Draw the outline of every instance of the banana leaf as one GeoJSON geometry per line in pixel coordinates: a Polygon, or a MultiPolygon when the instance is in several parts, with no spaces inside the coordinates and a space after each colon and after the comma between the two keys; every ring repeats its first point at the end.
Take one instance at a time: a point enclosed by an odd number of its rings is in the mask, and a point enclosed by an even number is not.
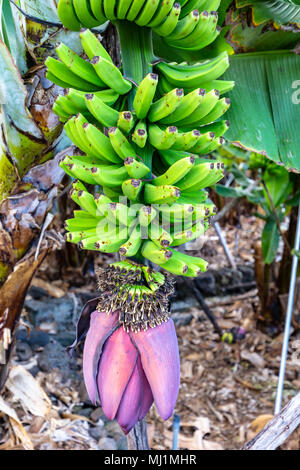
{"type": "Polygon", "coordinates": [[[289,51],[275,51],[271,52],[239,54],[231,57],[231,67],[222,78],[236,81],[236,86],[228,95],[231,100],[231,107],[226,116],[229,120],[231,125],[226,137],[235,145],[264,155],[274,161],[283,164],[287,169],[300,171],[300,110],[298,94],[300,71],[300,57],[289,51]]]}
{"type": "Polygon", "coordinates": [[[15,6],[11,4],[9,0],[0,0],[0,39],[5,43],[11,54],[21,74],[27,72],[26,53],[26,43],[25,43],[17,13],[17,10],[15,6]]]}
{"type": "Polygon", "coordinates": [[[253,10],[253,21],[255,25],[261,24],[269,20],[272,20],[280,24],[296,24],[298,27],[300,24],[300,10],[299,1],[285,0],[274,0],[270,1],[252,0],[237,0],[236,2],[237,8],[241,8],[245,6],[251,6],[253,10]]]}
{"type": "Polygon", "coordinates": [[[262,250],[265,264],[271,264],[274,260],[279,246],[280,236],[277,226],[275,218],[271,215],[264,227],[262,234],[262,250]]]}
{"type": "Polygon", "coordinates": [[[243,52],[252,52],[288,49],[293,49],[300,40],[300,30],[294,28],[291,30],[286,28],[286,29],[281,28],[275,31],[271,27],[268,31],[265,24],[255,27],[246,25],[239,21],[235,25],[231,27],[230,31],[227,37],[231,44],[234,44],[237,49],[243,52]]]}

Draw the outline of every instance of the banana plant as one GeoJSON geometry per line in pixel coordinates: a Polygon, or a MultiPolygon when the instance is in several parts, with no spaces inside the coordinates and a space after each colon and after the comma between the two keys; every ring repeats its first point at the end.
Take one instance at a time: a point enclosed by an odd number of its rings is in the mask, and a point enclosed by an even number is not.
{"type": "Polygon", "coordinates": [[[85,305],[79,320],[76,340],[70,349],[72,351],[84,337],[83,372],[88,393],[93,404],[100,403],[106,416],[117,421],[126,435],[146,415],[154,401],[162,418],[167,419],[172,415],[179,390],[179,354],[174,324],[169,315],[168,300],[173,290],[171,274],[194,278],[207,268],[207,261],[179,251],[177,247],[202,235],[209,228],[209,218],[216,212],[205,189],[223,179],[222,161],[207,158],[208,154],[225,143],[223,135],[230,126],[224,115],[231,105],[225,94],[233,88],[234,81],[220,79],[229,66],[228,52],[211,46],[220,38],[224,44],[218,22],[219,0],[94,0],[59,0],[58,15],[65,28],[79,32],[85,59],[62,41],[56,49],[57,58],[49,57],[46,62],[48,69],[47,78],[67,90],[55,102],[53,109],[63,123],[67,135],[80,151],[75,155],[67,155],[60,165],[74,180],[71,197],[79,206],[72,219],[66,221],[66,239],[83,249],[107,253],[119,253],[121,259],[98,272],[100,296],[85,305]],[[117,67],[102,44],[90,30],[110,20],[119,34],[122,67],[117,67]],[[170,61],[162,54],[154,54],[153,47],[156,37],[160,38],[169,50],[196,53],[198,60],[193,64],[170,61]],[[208,48],[216,54],[208,58],[208,48]]]}
{"type": "Polygon", "coordinates": [[[230,198],[247,199],[249,203],[253,205],[253,215],[264,221],[260,244],[254,243],[253,247],[255,251],[255,265],[256,281],[259,293],[261,318],[267,323],[273,320],[272,311],[274,311],[274,299],[280,294],[285,294],[289,287],[289,265],[292,259],[292,246],[295,236],[295,220],[297,216],[297,207],[300,201],[299,176],[291,172],[271,161],[266,156],[236,148],[231,144],[226,146],[220,151],[220,155],[232,177],[235,184],[225,185],[219,184],[215,186],[216,193],[221,197],[230,198]],[[283,251],[280,257],[279,269],[271,269],[272,264],[279,259],[279,242],[283,243],[283,251]],[[288,230],[282,229],[284,221],[288,221],[288,230]],[[276,289],[270,283],[274,280],[276,289]]]}
{"type": "Polygon", "coordinates": [[[264,229],[262,235],[262,251],[265,264],[271,264],[274,260],[278,251],[281,235],[279,222],[282,223],[292,207],[297,207],[299,200],[299,191],[295,193],[294,184],[296,179],[294,175],[289,173],[284,167],[280,167],[263,156],[252,152],[249,156],[249,161],[241,168],[234,162],[229,171],[234,176],[236,184],[234,187],[220,185],[216,185],[215,190],[221,197],[240,198],[246,197],[248,201],[256,206],[260,206],[262,210],[255,212],[256,216],[265,222],[264,229]],[[259,172],[254,174],[255,180],[245,174],[248,168],[259,172]]]}
{"type": "Polygon", "coordinates": [[[296,49],[300,38],[300,8],[298,2],[289,0],[254,1],[237,0],[236,4],[232,4],[227,11],[226,23],[229,30],[226,37],[237,53],[231,58],[230,77],[238,77],[239,85],[229,95],[233,104],[228,115],[231,125],[228,137],[235,145],[266,156],[273,161],[282,165],[290,171],[300,172],[299,150],[300,146],[299,133],[299,87],[300,59],[296,49]]]}
{"type": "MultiPolygon", "coordinates": [[[[290,171],[300,171],[299,146],[299,87],[300,59],[298,53],[298,45],[300,36],[299,19],[299,2],[290,0],[237,0],[233,2],[229,0],[222,0],[218,22],[223,31],[214,43],[201,50],[201,57],[209,57],[226,50],[230,55],[230,70],[224,74],[224,78],[234,80],[239,84],[228,94],[232,104],[227,116],[231,124],[230,129],[226,136],[235,145],[266,156],[276,163],[282,164],[290,171]]],[[[154,51],[171,60],[179,60],[198,61],[200,56],[199,51],[171,49],[164,39],[155,35],[154,51]]]]}
{"type": "Polygon", "coordinates": [[[70,43],[81,53],[81,44],[77,33],[65,31],[59,23],[55,2],[29,1],[21,1],[12,3],[7,0],[0,0],[1,19],[0,30],[0,215],[0,388],[5,380],[6,368],[13,343],[14,333],[30,281],[51,247],[45,238],[37,250],[37,243],[53,202],[58,193],[58,187],[65,175],[59,166],[59,153],[71,144],[63,130],[62,123],[52,111],[52,105],[62,90],[45,78],[45,70],[43,63],[59,37],[70,43]],[[52,24],[50,32],[48,21],[52,24]],[[53,26],[55,22],[59,25],[53,26]]]}

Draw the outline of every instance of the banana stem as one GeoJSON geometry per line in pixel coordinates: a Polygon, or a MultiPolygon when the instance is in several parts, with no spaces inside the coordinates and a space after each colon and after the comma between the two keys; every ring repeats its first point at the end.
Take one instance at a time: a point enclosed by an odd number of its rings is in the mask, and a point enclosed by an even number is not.
{"type": "MultiPolygon", "coordinates": [[[[148,73],[151,73],[153,68],[152,63],[155,58],[153,53],[152,32],[151,28],[137,26],[133,22],[123,21],[116,21],[115,24],[119,35],[123,72],[124,76],[138,85],[148,73]]],[[[145,164],[150,168],[152,174],[152,162],[153,150],[151,146],[146,145],[145,149],[140,149],[139,153],[145,164]]],[[[128,96],[128,107],[131,112],[133,109],[133,102],[136,90],[135,85],[128,96]]],[[[151,174],[149,174],[148,178],[152,178],[151,174]]]]}
{"type": "MultiPolygon", "coordinates": [[[[131,22],[125,21],[115,21],[115,25],[118,31],[120,41],[120,45],[123,69],[123,73],[126,78],[133,81],[138,85],[146,75],[152,72],[152,64],[154,57],[152,43],[152,32],[151,28],[144,27],[142,28],[131,22]]],[[[128,98],[130,111],[132,111],[132,105],[136,89],[134,86],[133,89],[130,93],[128,98]]]]}

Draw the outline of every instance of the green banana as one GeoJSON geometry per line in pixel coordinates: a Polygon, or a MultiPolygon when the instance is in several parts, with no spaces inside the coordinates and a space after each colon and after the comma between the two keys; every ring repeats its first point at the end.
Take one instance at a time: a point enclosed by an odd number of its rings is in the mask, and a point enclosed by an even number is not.
{"type": "Polygon", "coordinates": [[[124,194],[129,200],[134,202],[139,200],[140,195],[144,185],[142,181],[138,179],[131,179],[124,181],[122,184],[122,190],[124,194]]]}
{"type": "Polygon", "coordinates": [[[161,62],[156,65],[156,69],[165,76],[166,79],[172,84],[178,87],[189,88],[194,88],[202,87],[202,84],[218,79],[227,69],[229,66],[229,60],[227,52],[220,53],[220,55],[213,59],[204,61],[195,65],[190,66],[169,64],[161,62]]]}
{"type": "Polygon", "coordinates": [[[129,21],[134,21],[142,9],[144,5],[147,0],[134,0],[126,16],[126,19],[129,21]]]}
{"type": "MultiPolygon", "coordinates": [[[[68,102],[68,111],[69,115],[72,115],[80,113],[87,115],[92,116],[89,111],[86,104],[85,97],[86,93],[81,91],[70,88],[65,95],[60,95],[56,101],[62,104],[68,102]]],[[[106,105],[111,106],[117,101],[119,95],[112,90],[102,90],[94,94],[103,101],[106,105]]]]}
{"type": "MultiPolygon", "coordinates": [[[[208,263],[204,260],[200,258],[187,255],[186,254],[176,250],[170,248],[170,251],[174,254],[172,255],[177,257],[187,264],[188,266],[192,266],[193,265],[198,267],[199,273],[202,272],[206,271],[208,263]]],[[[189,275],[189,271],[187,274],[189,275]]]]}
{"type": "Polygon", "coordinates": [[[216,90],[212,90],[206,94],[203,98],[201,102],[195,110],[187,117],[177,122],[177,125],[188,128],[195,126],[199,126],[202,119],[203,119],[213,110],[217,103],[219,99],[219,92],[216,90]]]}
{"type": "MultiPolygon", "coordinates": [[[[82,29],[80,32],[80,37],[83,48],[85,52],[90,60],[97,56],[100,56],[107,60],[113,62],[110,56],[99,40],[97,38],[90,30],[86,29],[82,29]]],[[[101,0],[90,0],[91,4],[92,11],[93,11],[99,8],[101,9],[101,0]]],[[[106,20],[105,16],[103,24],[106,20]]]]}
{"type": "Polygon", "coordinates": [[[126,94],[131,90],[132,84],[128,81],[124,79],[120,71],[112,62],[107,60],[100,56],[97,56],[93,58],[91,63],[94,67],[96,72],[102,81],[110,88],[111,88],[121,95],[126,94]]]}
{"type": "Polygon", "coordinates": [[[66,172],[69,175],[91,184],[98,184],[112,188],[120,186],[126,179],[128,175],[125,167],[116,165],[104,165],[96,163],[93,157],[83,156],[76,156],[70,157],[66,156],[60,164],[66,172]]]}
{"type": "MultiPolygon", "coordinates": [[[[216,171],[214,170],[215,166],[214,163],[203,163],[200,165],[194,166],[194,168],[178,183],[177,184],[178,188],[182,191],[188,191],[188,190],[192,191],[194,189],[190,189],[196,184],[199,185],[199,182],[205,182],[206,179],[211,172],[216,171]]],[[[205,183],[203,187],[207,186],[205,185],[205,183]]],[[[201,189],[200,186],[199,189],[201,189]]]]}
{"type": "Polygon", "coordinates": [[[176,27],[171,34],[170,34],[166,37],[166,41],[173,40],[179,40],[191,34],[196,27],[199,21],[200,17],[199,11],[197,10],[193,10],[187,16],[182,19],[179,20],[176,27]]]}
{"type": "Polygon", "coordinates": [[[143,119],[147,116],[155,94],[158,82],[158,75],[150,73],[143,79],[138,88],[133,102],[133,107],[138,118],[139,119],[143,119]]]}
{"type": "Polygon", "coordinates": [[[142,207],[141,207],[138,214],[139,222],[141,227],[148,227],[152,222],[157,217],[158,213],[154,207],[152,206],[144,206],[142,207]]]}
{"type": "Polygon", "coordinates": [[[89,238],[84,239],[79,243],[80,249],[91,250],[96,250],[105,253],[114,253],[118,252],[123,243],[125,242],[128,236],[128,230],[124,229],[118,236],[117,240],[114,239],[110,240],[104,239],[100,239],[96,236],[89,238]]]}
{"type": "Polygon", "coordinates": [[[95,197],[95,201],[97,205],[98,206],[102,206],[104,204],[108,204],[112,202],[110,198],[105,195],[101,194],[97,194],[95,197]]]}
{"type": "Polygon", "coordinates": [[[153,28],[159,26],[168,15],[172,9],[175,2],[175,0],[162,0],[154,16],[147,26],[153,28]]]}
{"type": "Polygon", "coordinates": [[[217,25],[217,17],[216,12],[207,13],[207,11],[203,11],[200,15],[200,17],[193,31],[187,36],[183,38],[176,40],[174,39],[172,40],[167,37],[165,39],[168,44],[179,49],[193,50],[197,50],[201,49],[205,47],[215,40],[216,37],[219,33],[219,28],[217,25]]]}
{"type": "MultiPolygon", "coordinates": [[[[209,82],[201,83],[201,88],[208,92],[214,89],[218,90],[221,95],[228,92],[232,90],[236,82],[232,81],[220,80],[216,80],[212,80],[209,82]]],[[[162,96],[166,93],[170,92],[175,86],[169,82],[164,75],[160,74],[158,86],[158,90],[161,96],[162,96]]],[[[183,85],[184,94],[188,94],[195,91],[195,87],[190,88],[183,85]]]]}
{"type": "Polygon", "coordinates": [[[195,162],[195,159],[193,155],[182,159],[173,164],[164,174],[152,180],[152,184],[156,186],[171,185],[175,184],[179,181],[187,174],[188,174],[193,167],[195,162]]]}
{"type": "Polygon", "coordinates": [[[82,114],[78,113],[74,119],[74,122],[75,128],[72,129],[77,133],[77,138],[80,140],[81,144],[81,150],[90,156],[100,158],[101,160],[101,153],[99,156],[99,152],[96,149],[92,147],[89,141],[86,137],[86,135],[84,131],[84,126],[86,126],[89,124],[85,117],[82,114]]]}
{"type": "MultiPolygon", "coordinates": [[[[234,88],[236,82],[232,81],[220,80],[216,79],[218,80],[212,80],[208,83],[203,83],[202,86],[206,91],[207,92],[211,91],[211,90],[215,89],[220,93],[218,94],[222,95],[230,91],[234,88]]],[[[188,89],[184,90],[188,92],[188,89]]]]}
{"type": "Polygon", "coordinates": [[[210,9],[206,3],[210,3],[206,0],[186,0],[182,2],[181,1],[182,8],[180,18],[184,17],[188,15],[191,11],[196,9],[200,11],[203,11],[204,9],[208,10],[210,9]]]}
{"type": "Polygon", "coordinates": [[[72,72],[68,68],[66,65],[52,57],[48,57],[45,63],[48,69],[46,76],[47,78],[57,84],[61,83],[60,77],[63,77],[64,81],[63,83],[67,83],[66,88],[72,87],[78,90],[86,91],[87,92],[98,91],[101,87],[94,85],[82,78],[72,72]],[[52,74],[50,79],[49,72],[52,74]]]}
{"type": "Polygon", "coordinates": [[[148,133],[149,139],[150,144],[157,149],[161,150],[165,150],[171,148],[175,142],[177,137],[178,131],[177,127],[173,126],[168,127],[164,130],[155,124],[151,124],[148,129],[148,133]]]}
{"type": "Polygon", "coordinates": [[[176,88],[152,104],[149,111],[148,118],[150,122],[155,122],[160,120],[171,114],[179,105],[184,95],[182,89],[176,88]]]}
{"type": "MultiPolygon", "coordinates": [[[[187,189],[184,190],[187,192],[192,192],[214,185],[224,177],[222,170],[216,169],[215,169],[211,171],[209,175],[202,179],[201,178],[193,183],[195,184],[191,186],[187,189]]],[[[200,165],[194,168],[199,168],[200,165]]]]}
{"type": "Polygon", "coordinates": [[[223,136],[225,132],[229,129],[230,125],[229,121],[227,120],[222,120],[203,126],[202,125],[200,130],[202,134],[204,134],[208,132],[212,132],[215,136],[217,138],[223,136]]]}
{"type": "Polygon", "coordinates": [[[98,122],[100,122],[103,126],[107,127],[116,126],[119,118],[119,113],[117,111],[106,104],[97,96],[94,94],[86,94],[85,98],[85,102],[87,107],[90,112],[98,122]]]}
{"type": "Polygon", "coordinates": [[[116,8],[117,0],[102,0],[103,7],[106,18],[110,20],[114,20],[117,18],[116,15],[116,8]]]}
{"type": "Polygon", "coordinates": [[[123,256],[130,257],[135,256],[138,252],[142,244],[141,231],[140,225],[136,225],[138,226],[135,226],[130,235],[129,239],[123,244],[121,246],[119,250],[120,255],[123,256]]]}
{"type": "Polygon", "coordinates": [[[160,265],[162,268],[173,274],[181,276],[185,276],[187,274],[188,270],[188,265],[180,259],[175,256],[175,254],[173,254],[172,258],[168,261],[167,262],[160,265]]]}
{"type": "Polygon", "coordinates": [[[223,98],[217,102],[215,106],[211,111],[211,112],[201,119],[200,119],[198,124],[201,125],[209,124],[220,118],[229,108],[230,106],[230,99],[228,98],[223,98]]]}
{"type": "Polygon", "coordinates": [[[103,194],[111,199],[112,202],[118,202],[120,198],[122,195],[122,191],[121,187],[109,188],[105,186],[102,186],[103,194]]]}
{"type": "Polygon", "coordinates": [[[174,247],[179,246],[188,242],[192,241],[201,236],[205,233],[204,225],[202,220],[200,220],[200,221],[193,225],[190,229],[173,233],[172,234],[173,239],[172,246],[174,247]]]}
{"type": "Polygon", "coordinates": [[[172,149],[177,150],[183,151],[187,151],[195,146],[198,142],[201,136],[201,135],[200,131],[196,130],[192,130],[194,131],[190,131],[183,133],[179,133],[176,137],[175,143],[173,144],[172,149]]]}
{"type": "Polygon", "coordinates": [[[174,112],[173,112],[166,117],[160,120],[161,123],[169,125],[171,124],[175,124],[179,121],[181,121],[191,115],[198,107],[202,102],[205,96],[205,89],[199,88],[184,96],[183,97],[174,112]]]}
{"type": "Polygon", "coordinates": [[[67,122],[70,117],[70,116],[69,112],[66,112],[64,108],[61,105],[58,99],[57,97],[57,99],[53,105],[52,110],[53,112],[59,116],[61,122],[65,123],[66,122],[67,122]]]}
{"type": "Polygon", "coordinates": [[[130,131],[134,125],[134,117],[130,111],[124,111],[119,113],[119,118],[117,122],[117,126],[120,130],[126,134],[129,134],[130,131]]]}
{"type": "Polygon", "coordinates": [[[112,163],[120,164],[121,160],[117,153],[114,150],[110,142],[109,138],[102,133],[97,127],[89,123],[83,125],[83,131],[91,149],[93,153],[93,155],[97,156],[101,159],[108,161],[112,163]]]}
{"type": "Polygon", "coordinates": [[[81,115],[77,115],[70,119],[65,126],[65,130],[69,138],[75,143],[78,148],[84,152],[86,152],[88,156],[93,156],[90,148],[87,144],[85,140],[84,138],[83,140],[78,130],[79,126],[86,122],[85,118],[81,115]]]}
{"type": "Polygon", "coordinates": [[[141,148],[144,148],[147,142],[148,137],[147,128],[147,127],[144,121],[139,121],[135,128],[135,129],[132,135],[132,141],[141,148]]]}
{"type": "MultiPolygon", "coordinates": [[[[212,132],[205,132],[207,133],[201,135],[198,140],[195,146],[191,148],[190,147],[190,151],[196,154],[202,154],[203,150],[207,148],[214,140],[215,138],[215,134],[212,132]]],[[[197,161],[196,164],[197,166],[197,161]]]]}
{"type": "Polygon", "coordinates": [[[98,216],[97,210],[97,206],[96,204],[93,196],[85,190],[77,190],[73,189],[70,194],[72,199],[76,203],[90,214],[95,217],[97,214],[98,216]]]}
{"type": "Polygon", "coordinates": [[[197,190],[199,191],[191,192],[182,192],[180,197],[177,201],[178,204],[196,204],[194,205],[202,204],[207,200],[208,194],[207,192],[202,190],[197,190]]]}
{"type": "Polygon", "coordinates": [[[80,149],[81,149],[82,142],[79,139],[75,126],[75,116],[68,120],[68,121],[66,124],[64,129],[65,129],[67,135],[72,142],[80,149]]]}
{"type": "Polygon", "coordinates": [[[108,133],[111,144],[117,154],[124,160],[128,157],[135,157],[136,153],[135,150],[129,142],[121,131],[121,130],[116,127],[111,127],[108,129],[108,133]]]}
{"type": "MultiPolygon", "coordinates": [[[[96,184],[96,182],[89,168],[84,167],[84,162],[80,161],[74,161],[73,157],[67,156],[60,162],[60,167],[70,176],[74,178],[78,178],[83,181],[89,184],[96,184]]],[[[87,158],[86,155],[85,158],[87,158]]]]}
{"type": "Polygon", "coordinates": [[[180,191],[178,188],[171,185],[155,186],[152,184],[145,184],[144,197],[146,204],[171,204],[175,202],[180,196],[180,191]]]}
{"type": "Polygon", "coordinates": [[[143,243],[143,244],[141,252],[143,257],[144,257],[152,262],[156,264],[162,264],[168,261],[173,255],[172,251],[158,248],[154,242],[150,241],[147,241],[143,243]]]}
{"type": "Polygon", "coordinates": [[[176,162],[184,158],[186,158],[192,155],[190,152],[181,151],[177,151],[170,149],[166,150],[161,150],[160,149],[159,154],[162,159],[162,160],[167,166],[171,166],[172,165],[176,162]]]}
{"type": "Polygon", "coordinates": [[[159,205],[159,212],[161,215],[161,219],[163,224],[179,223],[188,223],[193,220],[193,215],[195,211],[195,207],[191,204],[179,204],[180,197],[176,202],[176,203],[171,205],[163,204],[159,205]]]}
{"type": "Polygon", "coordinates": [[[101,215],[105,216],[113,225],[117,224],[127,226],[129,227],[136,218],[130,214],[130,209],[127,205],[120,203],[110,202],[110,203],[98,205],[98,209],[101,215]]]}
{"type": "Polygon", "coordinates": [[[132,157],[128,157],[124,159],[124,164],[130,177],[136,179],[141,179],[148,175],[151,170],[143,163],[139,161],[138,161],[132,157]]]}
{"type": "Polygon", "coordinates": [[[222,137],[218,137],[220,138],[215,138],[210,144],[202,149],[202,151],[198,152],[200,156],[201,155],[205,155],[215,150],[225,143],[225,139],[222,137]]]}
{"type": "Polygon", "coordinates": [[[118,1],[117,10],[117,18],[120,19],[125,19],[133,0],[120,0],[118,1]]]}
{"type": "Polygon", "coordinates": [[[149,226],[148,231],[149,238],[154,242],[157,247],[166,249],[167,248],[173,243],[173,239],[169,232],[168,232],[160,225],[156,224],[152,222],[149,226]]]}
{"type": "MultiPolygon", "coordinates": [[[[96,229],[98,223],[102,221],[104,219],[101,217],[94,217],[89,214],[87,215],[90,217],[74,217],[76,218],[66,220],[65,225],[65,229],[70,232],[80,232],[80,230],[83,230],[96,229]]],[[[83,211],[79,211],[83,213],[85,212],[83,211]]]]}
{"type": "Polygon", "coordinates": [[[66,82],[59,78],[49,70],[47,70],[46,74],[46,78],[50,81],[54,83],[62,88],[68,89],[67,88],[69,87],[69,83],[66,82]]]}
{"type": "Polygon", "coordinates": [[[105,88],[104,82],[99,78],[94,69],[92,65],[87,61],[83,59],[71,49],[63,43],[59,43],[61,44],[56,48],[56,52],[59,58],[71,72],[80,77],[84,77],[84,79],[99,88],[105,88]]]}
{"type": "Polygon", "coordinates": [[[76,14],[81,24],[88,28],[92,28],[97,26],[99,25],[99,21],[93,16],[88,0],[72,0],[75,11],[76,14]]]}
{"type": "Polygon", "coordinates": [[[72,31],[79,31],[80,29],[80,22],[75,12],[74,5],[73,7],[73,2],[70,0],[59,0],[59,2],[57,8],[57,13],[60,20],[64,26],[66,28],[72,31]]]}
{"type": "Polygon", "coordinates": [[[72,232],[66,234],[65,238],[66,240],[67,241],[71,243],[80,244],[83,239],[84,238],[95,237],[96,229],[97,228],[90,228],[92,229],[72,231],[72,232]]]}
{"type": "Polygon", "coordinates": [[[161,0],[148,0],[145,4],[142,10],[139,15],[135,18],[135,23],[139,26],[147,26],[153,17],[159,5],[160,1],[161,0]]]}
{"type": "Polygon", "coordinates": [[[160,36],[164,37],[167,36],[173,32],[176,27],[179,20],[179,16],[181,11],[181,7],[179,3],[177,1],[173,6],[168,15],[164,20],[162,23],[155,27],[153,27],[153,31],[160,36]]]}

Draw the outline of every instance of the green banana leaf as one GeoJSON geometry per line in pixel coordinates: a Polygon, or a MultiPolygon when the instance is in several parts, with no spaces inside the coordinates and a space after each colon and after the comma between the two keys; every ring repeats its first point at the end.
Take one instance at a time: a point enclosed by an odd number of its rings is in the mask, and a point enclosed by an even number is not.
{"type": "Polygon", "coordinates": [[[264,155],[274,161],[283,164],[287,169],[300,171],[300,104],[300,95],[298,91],[300,87],[300,57],[289,51],[276,51],[272,52],[239,54],[231,57],[231,67],[222,78],[236,81],[236,86],[228,95],[231,100],[231,106],[229,111],[226,115],[231,124],[226,136],[233,144],[264,155]]]}
{"type": "Polygon", "coordinates": [[[253,9],[253,21],[255,25],[261,24],[269,20],[273,20],[280,24],[296,24],[298,27],[300,24],[300,1],[284,0],[273,0],[269,1],[253,0],[236,0],[236,4],[237,8],[241,8],[247,6],[251,6],[253,9]]]}
{"type": "Polygon", "coordinates": [[[266,264],[271,264],[274,260],[279,246],[280,236],[277,226],[276,221],[274,216],[271,216],[268,220],[264,227],[262,234],[262,248],[264,260],[266,264]]]}
{"type": "Polygon", "coordinates": [[[295,29],[291,30],[281,28],[277,30],[272,29],[266,30],[265,24],[256,27],[244,25],[239,21],[235,25],[231,27],[229,34],[227,35],[227,39],[239,49],[243,52],[264,51],[288,49],[293,49],[300,40],[300,30],[295,29]]]}
{"type": "Polygon", "coordinates": [[[0,0],[0,38],[6,45],[15,61],[19,70],[22,74],[27,71],[26,54],[27,49],[22,32],[18,14],[18,12],[15,6],[11,4],[9,0],[0,0]]]}

